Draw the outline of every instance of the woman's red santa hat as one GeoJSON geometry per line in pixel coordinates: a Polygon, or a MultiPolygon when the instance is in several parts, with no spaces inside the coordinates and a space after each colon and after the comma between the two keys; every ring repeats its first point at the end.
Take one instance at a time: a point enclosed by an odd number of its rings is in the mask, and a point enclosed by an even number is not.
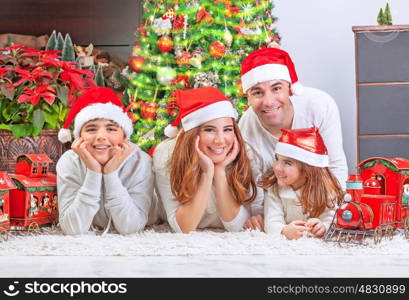
{"type": "Polygon", "coordinates": [[[244,94],[250,89],[250,88],[259,83],[272,80],[287,80],[291,85],[291,90],[293,95],[301,95],[303,91],[303,86],[298,82],[298,78],[296,72],[295,67],[288,53],[278,48],[263,48],[250,53],[243,61],[241,67],[241,80],[244,94]]]}
{"type": "Polygon", "coordinates": [[[177,126],[181,123],[185,132],[212,120],[225,117],[230,117],[237,120],[238,115],[236,110],[234,108],[231,100],[226,97],[221,91],[214,87],[204,87],[200,88],[187,90],[176,90],[176,104],[180,110],[174,122],[166,127],[164,132],[166,136],[171,137],[171,138],[176,136],[178,132],[177,126]]]}
{"type": "Polygon", "coordinates": [[[75,139],[80,136],[81,129],[86,122],[96,119],[104,119],[111,120],[118,124],[123,130],[126,136],[129,138],[133,131],[133,127],[131,119],[128,116],[122,103],[120,98],[112,89],[104,87],[96,87],[88,90],[76,100],[69,111],[62,129],[61,128],[58,134],[58,138],[61,142],[65,143],[72,140],[71,133],[69,129],[70,125],[74,120],[74,128],[73,132],[75,139]]]}
{"type": "Polygon", "coordinates": [[[319,132],[317,127],[311,127],[313,128],[288,130],[286,129],[281,129],[282,134],[276,146],[275,153],[281,155],[292,158],[312,166],[319,167],[328,167],[329,163],[328,151],[319,132]]]}

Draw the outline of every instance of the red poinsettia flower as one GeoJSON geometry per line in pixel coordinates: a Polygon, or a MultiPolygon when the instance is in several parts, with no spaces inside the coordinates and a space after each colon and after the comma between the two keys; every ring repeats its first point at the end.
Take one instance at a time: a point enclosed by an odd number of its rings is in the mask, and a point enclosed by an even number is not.
{"type": "Polygon", "coordinates": [[[33,90],[28,89],[24,90],[22,95],[19,96],[18,101],[20,103],[25,102],[29,102],[33,105],[36,105],[40,100],[42,97],[48,104],[52,105],[56,97],[56,94],[55,89],[48,85],[43,85],[38,87],[37,87],[33,90]]]}

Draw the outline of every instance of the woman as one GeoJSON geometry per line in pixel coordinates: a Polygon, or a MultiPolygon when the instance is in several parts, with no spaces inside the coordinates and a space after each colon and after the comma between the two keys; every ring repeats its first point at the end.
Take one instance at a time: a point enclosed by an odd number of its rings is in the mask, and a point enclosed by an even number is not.
{"type": "Polygon", "coordinates": [[[178,116],[171,126],[166,127],[165,134],[171,138],[158,145],[153,155],[153,166],[157,190],[166,212],[168,221],[174,231],[187,233],[198,228],[224,228],[230,231],[239,231],[251,214],[249,204],[256,199],[256,187],[243,139],[236,124],[237,114],[230,100],[223,95],[217,88],[210,87],[188,90],[178,90],[176,94],[176,100],[179,111],[178,116]],[[177,126],[181,123],[182,128],[178,134],[177,126]]]}

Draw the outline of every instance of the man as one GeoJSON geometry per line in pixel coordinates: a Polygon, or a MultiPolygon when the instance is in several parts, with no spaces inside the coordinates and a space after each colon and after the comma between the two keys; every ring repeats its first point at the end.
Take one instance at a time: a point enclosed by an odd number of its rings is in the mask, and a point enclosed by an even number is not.
{"type": "MultiPolygon", "coordinates": [[[[316,126],[323,138],[329,154],[329,167],[338,180],[342,188],[345,189],[348,171],[345,155],[342,144],[342,135],[339,112],[335,101],[326,93],[317,89],[304,87],[299,83],[293,62],[287,52],[276,48],[264,48],[253,52],[242,62],[241,70],[243,91],[247,97],[250,108],[246,111],[240,120],[239,125],[243,137],[251,149],[256,180],[270,168],[275,160],[275,147],[281,135],[281,128],[288,129],[306,128],[316,126]]],[[[246,222],[245,227],[263,229],[263,207],[255,206],[253,210],[253,217],[246,222]]]]}

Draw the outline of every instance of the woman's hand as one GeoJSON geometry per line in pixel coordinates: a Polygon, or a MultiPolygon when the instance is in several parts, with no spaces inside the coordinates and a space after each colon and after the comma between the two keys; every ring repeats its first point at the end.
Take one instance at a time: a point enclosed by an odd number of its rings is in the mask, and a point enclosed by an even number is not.
{"type": "Polygon", "coordinates": [[[226,156],[224,160],[216,165],[215,166],[216,169],[225,170],[226,167],[235,160],[239,153],[239,144],[236,137],[235,136],[234,141],[232,147],[229,152],[226,156]]]}
{"type": "Polygon", "coordinates": [[[198,136],[196,140],[195,147],[199,157],[200,168],[201,168],[203,172],[209,175],[213,176],[214,174],[214,164],[212,160],[199,149],[199,145],[200,137],[198,136]]]}
{"type": "Polygon", "coordinates": [[[306,225],[308,232],[314,237],[319,238],[323,237],[326,231],[326,227],[325,226],[321,221],[320,219],[316,218],[311,218],[307,220],[306,225]]]}
{"type": "Polygon", "coordinates": [[[106,174],[113,172],[119,168],[119,167],[132,151],[132,146],[127,141],[122,144],[114,147],[110,150],[111,152],[111,157],[109,161],[104,165],[103,169],[103,173],[106,174]]]}
{"type": "Polygon", "coordinates": [[[102,173],[102,167],[100,163],[96,160],[86,148],[88,146],[89,142],[85,140],[81,137],[75,139],[71,146],[72,150],[79,155],[80,159],[84,162],[88,169],[98,173],[102,173]]]}
{"type": "Polygon", "coordinates": [[[283,228],[281,233],[288,239],[292,240],[293,239],[298,239],[302,237],[304,232],[307,230],[306,223],[307,222],[301,221],[294,221],[292,222],[283,228]]]}
{"type": "Polygon", "coordinates": [[[245,229],[250,229],[263,231],[264,229],[264,216],[262,215],[255,215],[257,216],[253,216],[246,221],[243,227],[245,229]]]}

